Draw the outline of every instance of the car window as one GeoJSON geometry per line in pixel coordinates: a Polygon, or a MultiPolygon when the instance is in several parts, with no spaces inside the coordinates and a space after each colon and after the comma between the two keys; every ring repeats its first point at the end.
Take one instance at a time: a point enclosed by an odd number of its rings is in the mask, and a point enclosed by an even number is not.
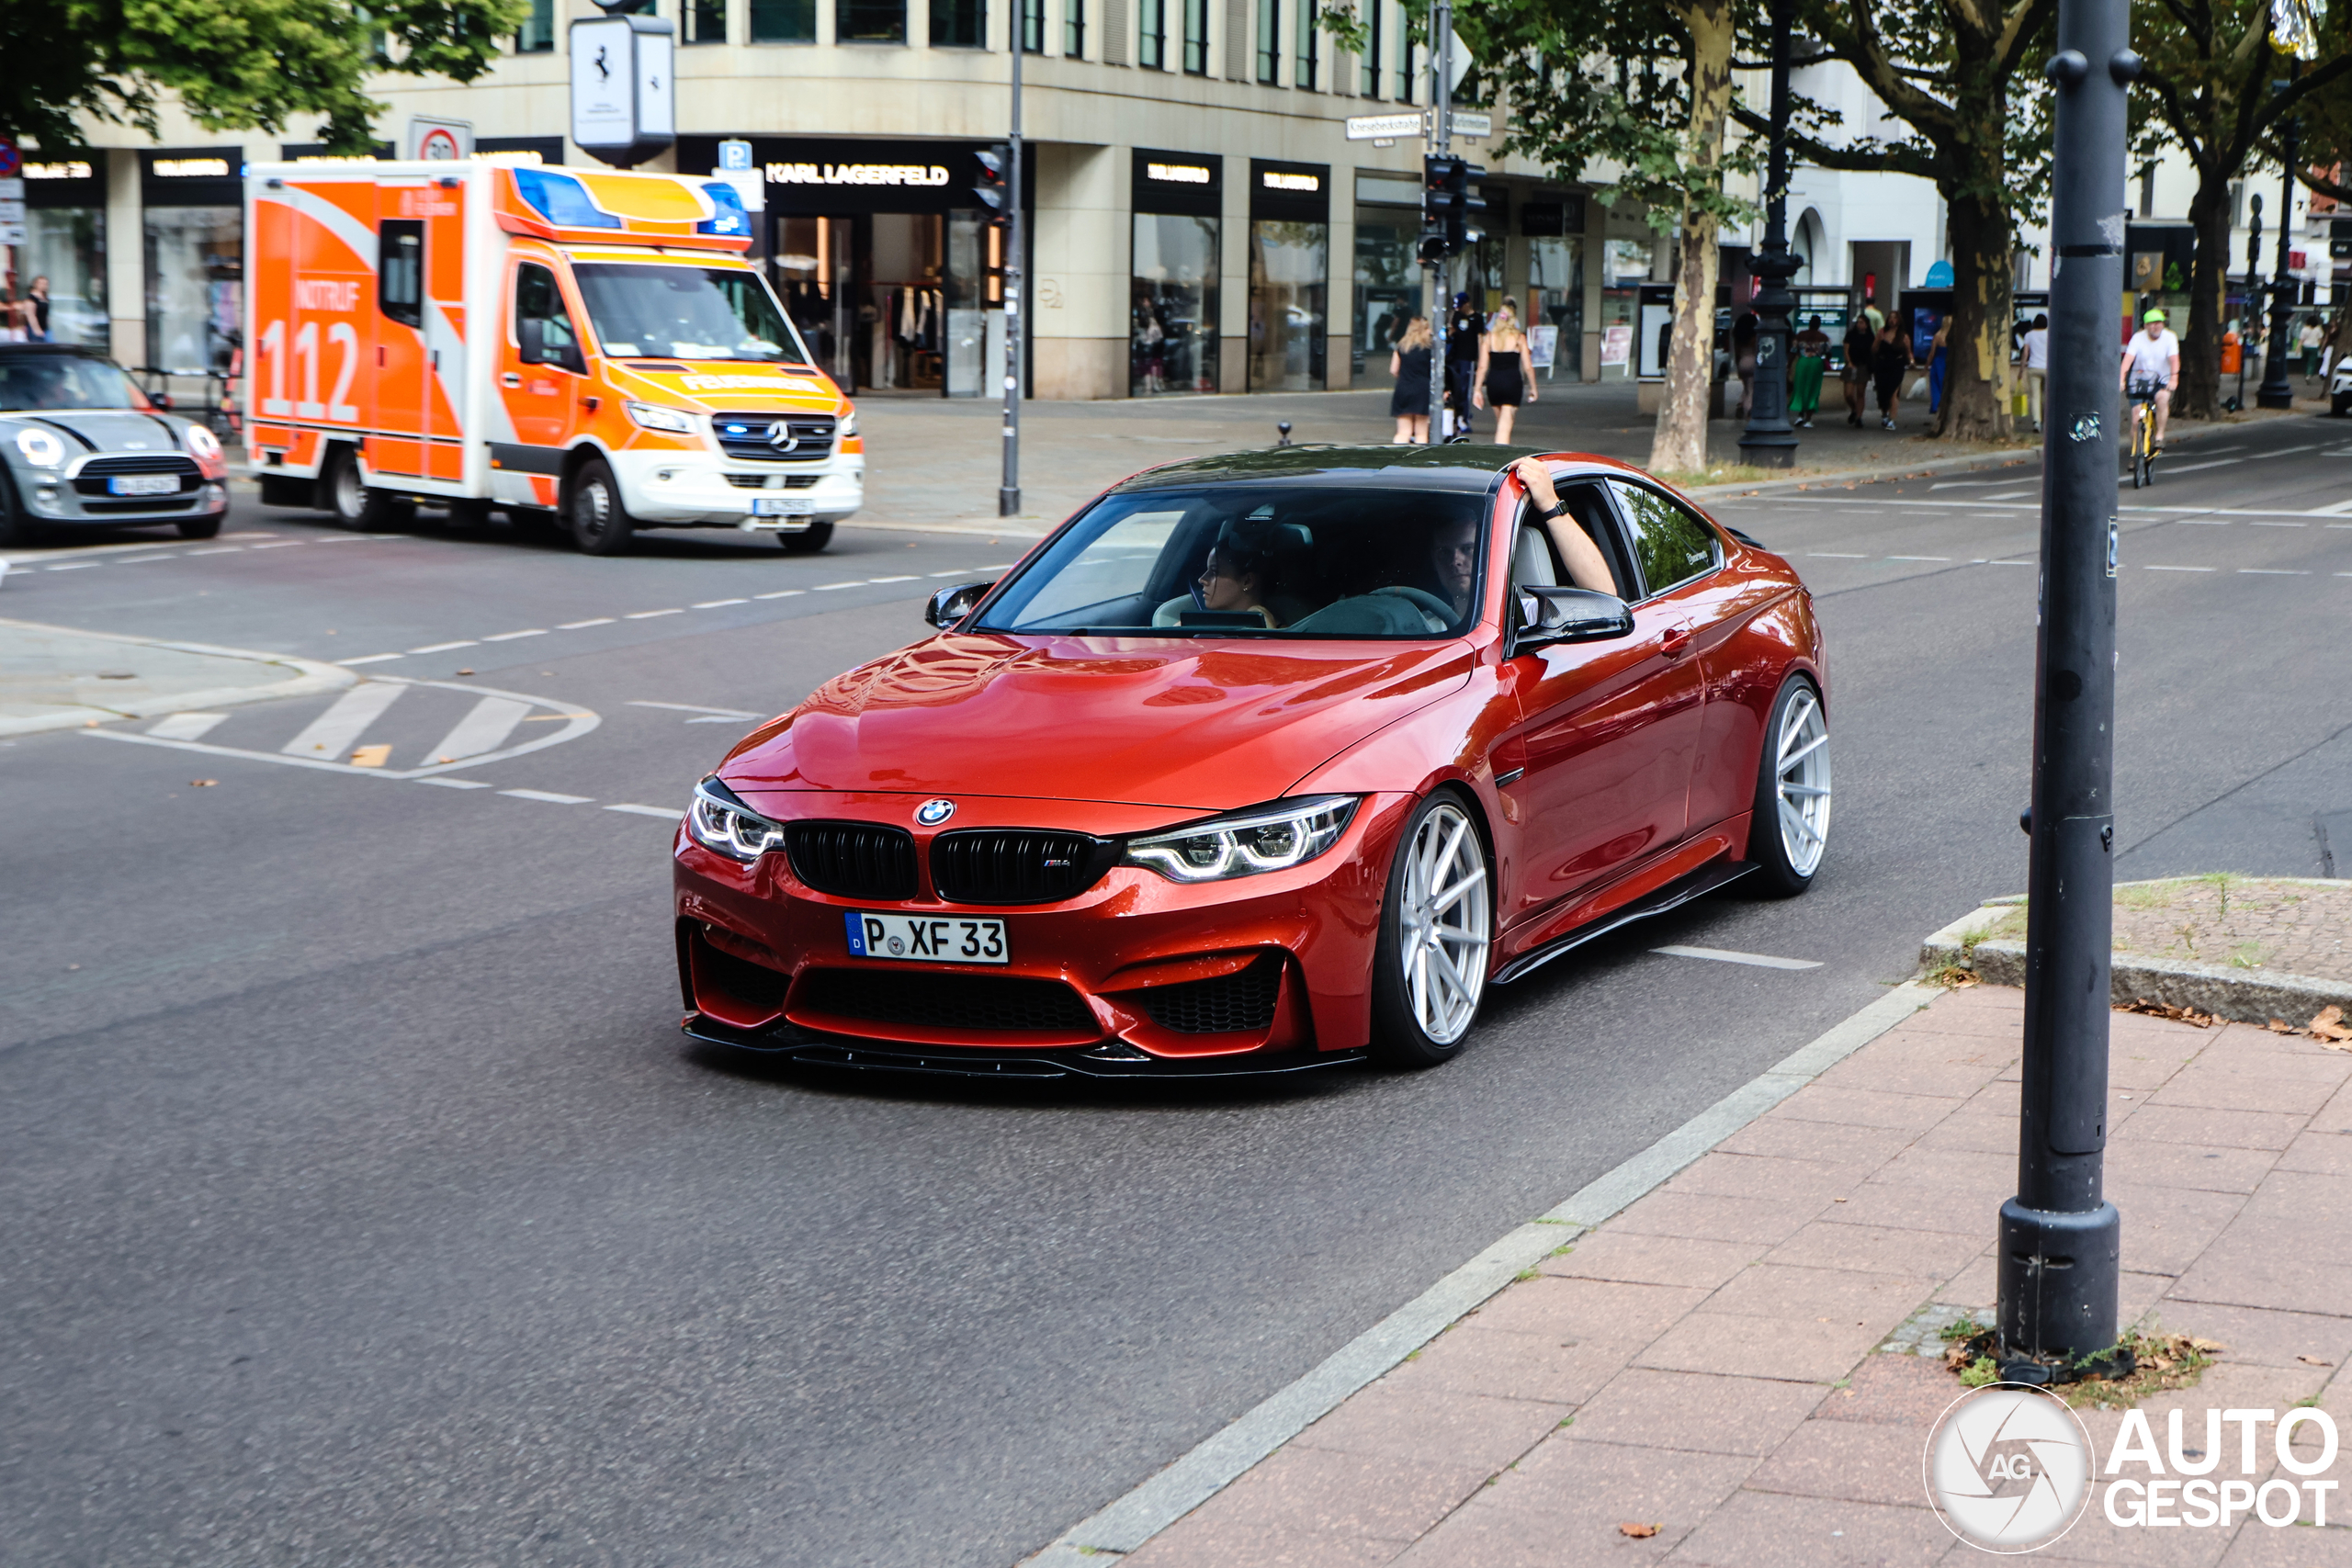
{"type": "Polygon", "coordinates": [[[978,629],[1008,632],[1279,637],[1416,638],[1459,635],[1475,620],[1481,602],[1487,513],[1484,492],[1362,484],[1239,482],[1114,493],[1100,501],[1002,587],[977,622],[978,629]]]}
{"type": "MultiPolygon", "coordinates": [[[[1566,511],[1563,521],[1572,519],[1596,544],[1609,570],[1613,589],[1621,598],[1631,600],[1636,596],[1623,536],[1607,500],[1598,484],[1589,482],[1562,484],[1557,492],[1566,511]]],[[[1573,581],[1555,547],[1551,550],[1557,582],[1566,584],[1573,581]]]]}
{"type": "Polygon", "coordinates": [[[518,327],[525,320],[541,322],[541,362],[560,364],[566,350],[578,344],[578,335],[574,331],[554,274],[548,267],[526,262],[517,268],[514,318],[518,327]]]}
{"type": "Polygon", "coordinates": [[[1693,513],[1658,492],[1627,481],[1613,479],[1608,481],[1615,493],[1632,535],[1634,552],[1646,596],[1654,596],[1712,570],[1721,562],[1720,546],[1712,529],[1693,513]]]}
{"type": "Polygon", "coordinates": [[[141,409],[148,406],[122,371],[110,362],[67,354],[28,353],[0,355],[0,411],[63,411],[91,409],[141,409]]]}

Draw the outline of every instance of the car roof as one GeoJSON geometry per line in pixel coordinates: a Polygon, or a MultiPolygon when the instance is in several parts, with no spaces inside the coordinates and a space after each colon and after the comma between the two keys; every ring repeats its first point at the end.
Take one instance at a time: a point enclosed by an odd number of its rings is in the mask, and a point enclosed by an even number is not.
{"type": "Polygon", "coordinates": [[[1257,483],[1365,482],[1406,488],[1482,491],[1494,485],[1503,468],[1520,457],[1536,454],[1538,448],[1464,444],[1419,446],[1300,444],[1176,461],[1143,471],[1114,487],[1114,492],[1243,481],[1257,483]]]}

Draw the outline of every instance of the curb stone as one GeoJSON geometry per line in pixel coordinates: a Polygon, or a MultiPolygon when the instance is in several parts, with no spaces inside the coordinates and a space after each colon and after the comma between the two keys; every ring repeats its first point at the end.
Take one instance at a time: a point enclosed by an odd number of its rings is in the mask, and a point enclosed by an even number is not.
{"type": "Polygon", "coordinates": [[[1854,1013],[1731,1094],[1528,1224],[1517,1227],[1294,1382],[1025,1560],[1019,1568],[1097,1568],[1136,1551],[1510,1282],[1517,1275],[1651,1191],[1813,1079],[1933,1001],[1934,988],[1908,980],[1854,1013]]]}
{"type": "Polygon", "coordinates": [[[0,719],[0,737],[87,728],[92,722],[103,723],[320,694],[354,685],[362,678],[355,671],[338,666],[289,655],[93,631],[0,618],[0,634],[15,628],[129,646],[158,649],[280,667],[289,671],[287,679],[257,685],[214,688],[127,703],[119,707],[74,706],[35,716],[0,719]]]}
{"type": "MultiPolygon", "coordinates": [[[[2276,1018],[2299,1025],[2332,1004],[2352,1014],[2352,983],[2278,972],[2255,972],[2220,965],[2116,952],[2110,961],[2110,999],[2117,1006],[2143,1000],[2188,1008],[2233,1021],[2262,1025],[2276,1018]]],[[[1981,940],[1982,934],[2022,898],[2012,896],[1988,903],[1927,937],[1920,947],[1920,964],[1923,976],[1951,965],[1972,970],[1985,983],[2021,988],[2025,983],[2027,944],[2014,940],[1981,940]]],[[[2340,883],[2317,882],[2317,886],[2340,886],[2340,883]]]]}

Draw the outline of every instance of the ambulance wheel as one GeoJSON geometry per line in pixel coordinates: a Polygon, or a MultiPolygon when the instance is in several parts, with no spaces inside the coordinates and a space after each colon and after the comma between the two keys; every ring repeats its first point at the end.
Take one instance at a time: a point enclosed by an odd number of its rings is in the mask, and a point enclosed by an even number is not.
{"type": "Polygon", "coordinates": [[[634,525],[621,502],[619,490],[608,466],[600,459],[590,459],[574,477],[568,512],[571,534],[581,552],[596,556],[615,556],[628,550],[634,525]]]}
{"type": "Polygon", "coordinates": [[[356,449],[347,446],[338,447],[330,464],[327,486],[329,506],[339,523],[349,528],[375,531],[405,525],[414,515],[413,504],[391,500],[364,485],[356,449]]]}
{"type": "Polygon", "coordinates": [[[829,520],[812,523],[806,530],[797,533],[779,533],[776,536],[781,548],[788,554],[813,554],[822,551],[831,541],[835,525],[829,520]]]}

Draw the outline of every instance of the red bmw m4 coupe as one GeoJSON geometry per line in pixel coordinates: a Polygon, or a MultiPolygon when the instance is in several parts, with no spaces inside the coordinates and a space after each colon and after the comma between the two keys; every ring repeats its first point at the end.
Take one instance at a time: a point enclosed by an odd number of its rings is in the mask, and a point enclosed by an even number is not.
{"type": "Polygon", "coordinates": [[[1458,447],[1286,448],[1171,464],[1131,478],[1084,507],[1000,581],[944,589],[931,603],[934,636],[842,675],[743,739],[697,788],[674,847],[676,942],[689,1034],[715,1044],[835,1065],[1010,1077],[1271,1072],[1362,1058],[1426,1067],[1463,1050],[1487,986],[1508,983],[1595,936],[1744,876],[1780,896],[1804,892],[1823,861],[1831,798],[1825,665],[1810,595],[1789,563],[1637,470],[1599,457],[1458,447]]]}

